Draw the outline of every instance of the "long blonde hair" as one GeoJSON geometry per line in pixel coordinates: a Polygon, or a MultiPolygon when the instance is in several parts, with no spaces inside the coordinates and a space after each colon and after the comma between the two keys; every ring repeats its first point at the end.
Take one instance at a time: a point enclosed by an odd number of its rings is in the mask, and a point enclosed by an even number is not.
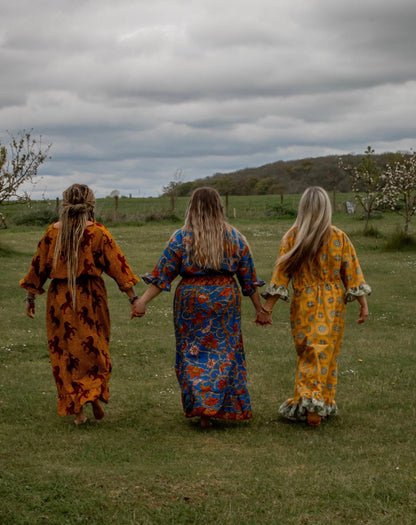
{"type": "Polygon", "coordinates": [[[68,285],[74,308],[76,301],[76,281],[77,275],[80,243],[84,233],[88,220],[94,221],[94,216],[95,198],[93,192],[88,186],[81,184],[75,184],[67,188],[63,193],[63,199],[61,212],[60,216],[61,226],[59,230],[55,247],[54,258],[54,268],[60,258],[67,262],[67,271],[68,285]]]}
{"type": "Polygon", "coordinates": [[[228,257],[231,252],[231,238],[228,234],[234,229],[226,222],[221,201],[221,197],[215,189],[207,187],[202,187],[195,190],[192,194],[187,208],[184,227],[185,232],[192,232],[192,243],[186,243],[186,250],[191,260],[199,266],[215,270],[219,270],[224,257],[224,251],[228,257]]]}
{"type": "Polygon", "coordinates": [[[285,235],[283,242],[288,238],[291,233],[296,232],[296,236],[294,244],[290,251],[285,254],[278,259],[277,265],[280,270],[289,275],[292,275],[299,271],[303,265],[310,266],[314,261],[319,250],[329,239],[331,235],[331,230],[332,212],[330,200],[325,190],[317,186],[306,188],[301,198],[298,209],[298,214],[295,222],[292,227],[285,235]]]}

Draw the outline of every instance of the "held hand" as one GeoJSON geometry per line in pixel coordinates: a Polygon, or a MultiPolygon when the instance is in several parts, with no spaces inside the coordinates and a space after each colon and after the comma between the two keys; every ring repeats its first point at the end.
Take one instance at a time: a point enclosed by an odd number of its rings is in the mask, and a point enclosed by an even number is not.
{"type": "Polygon", "coordinates": [[[367,304],[361,304],[360,307],[359,318],[357,322],[358,324],[362,324],[363,323],[367,320],[369,313],[367,304]]]}
{"type": "Polygon", "coordinates": [[[261,311],[261,310],[256,312],[256,316],[254,321],[256,325],[260,326],[265,327],[272,324],[272,321],[271,314],[267,314],[261,311]]]}
{"type": "Polygon", "coordinates": [[[26,314],[31,318],[34,318],[35,314],[35,303],[33,302],[26,302],[25,307],[26,314]]]}
{"type": "Polygon", "coordinates": [[[147,304],[143,303],[140,299],[135,301],[134,302],[131,306],[131,320],[135,317],[143,317],[146,313],[146,305],[147,304]]]}

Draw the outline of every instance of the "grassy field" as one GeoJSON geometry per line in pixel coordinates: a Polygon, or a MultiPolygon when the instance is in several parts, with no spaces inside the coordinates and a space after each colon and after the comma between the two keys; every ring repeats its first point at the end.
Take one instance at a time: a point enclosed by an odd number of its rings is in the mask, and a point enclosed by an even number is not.
{"type": "MultiPolygon", "coordinates": [[[[283,303],[276,306],[272,328],[262,329],[254,326],[250,300],[243,300],[243,330],[254,419],[246,424],[216,422],[212,429],[201,430],[196,421],[183,418],[179,390],[174,373],[174,341],[172,315],[172,294],[164,293],[150,305],[146,318],[129,321],[129,305],[112,280],[107,280],[112,322],[111,354],[114,369],[110,384],[111,400],[104,419],[75,429],[71,418],[56,416],[56,392],[48,357],[44,316],[46,297],[37,300],[37,317],[34,321],[24,316],[24,291],[18,288],[18,280],[24,276],[44,227],[13,227],[0,231],[0,419],[0,522],[10,524],[245,524],[321,525],[326,524],[395,524],[408,525],[416,523],[415,399],[416,389],[414,300],[416,285],[416,252],[384,252],[383,237],[363,237],[363,222],[339,212],[333,221],[352,237],[367,279],[374,291],[369,299],[370,317],[366,324],[357,326],[358,304],[349,304],[347,327],[341,355],[337,399],[340,415],[315,429],[281,420],[276,412],[281,402],[292,395],[296,358],[289,328],[289,307],[283,303]]],[[[178,224],[149,224],[138,226],[115,225],[110,229],[138,275],[153,268],[168,238],[178,224]]],[[[292,221],[241,217],[232,221],[249,239],[260,278],[269,280],[281,237],[292,221]]],[[[390,215],[375,222],[380,232],[386,235],[395,229],[399,220],[390,215]]],[[[143,292],[146,285],[139,283],[137,293],[143,292]]]]}

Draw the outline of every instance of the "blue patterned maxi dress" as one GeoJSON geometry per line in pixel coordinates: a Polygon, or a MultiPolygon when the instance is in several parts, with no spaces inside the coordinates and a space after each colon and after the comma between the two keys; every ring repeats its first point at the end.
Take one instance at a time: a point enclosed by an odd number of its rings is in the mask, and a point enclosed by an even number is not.
{"type": "Polygon", "coordinates": [[[255,292],[257,286],[262,286],[264,282],[258,280],[249,247],[245,239],[237,230],[233,229],[225,234],[233,247],[231,256],[227,258],[225,254],[220,270],[214,271],[199,267],[191,262],[185,248],[186,244],[192,242],[192,233],[186,231],[182,228],[173,234],[159,261],[153,271],[142,277],[147,284],[153,284],[166,291],[170,291],[172,282],[178,274],[182,277],[176,289],[174,303],[174,321],[176,341],[176,373],[181,389],[182,402],[185,416],[190,417],[205,415],[216,418],[241,420],[252,418],[250,399],[247,387],[246,365],[241,330],[241,297],[238,285],[233,275],[237,276],[243,295],[250,296],[255,292]]]}

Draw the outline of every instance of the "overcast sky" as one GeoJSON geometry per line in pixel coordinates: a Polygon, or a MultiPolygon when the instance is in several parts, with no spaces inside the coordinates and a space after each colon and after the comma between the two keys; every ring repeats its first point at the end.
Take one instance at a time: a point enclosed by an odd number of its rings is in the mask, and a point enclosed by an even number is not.
{"type": "Polygon", "coordinates": [[[344,2],[321,0],[15,0],[2,3],[0,22],[0,141],[8,143],[7,131],[33,130],[34,136],[42,135],[44,143],[52,143],[51,158],[41,169],[36,188],[29,188],[33,198],[56,197],[73,182],[87,182],[101,198],[117,188],[123,195],[157,196],[180,169],[184,181],[276,161],[354,152],[362,154],[369,144],[378,152],[408,150],[416,147],[416,0],[351,0],[344,2]]]}

